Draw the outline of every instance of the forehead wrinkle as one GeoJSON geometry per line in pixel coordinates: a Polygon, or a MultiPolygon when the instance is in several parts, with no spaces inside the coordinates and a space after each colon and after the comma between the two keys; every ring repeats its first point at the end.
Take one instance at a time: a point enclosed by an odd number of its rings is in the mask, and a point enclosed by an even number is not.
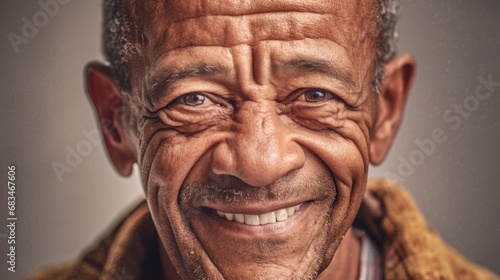
{"type": "MultiPolygon", "coordinates": [[[[254,45],[259,41],[273,40],[278,41],[287,41],[307,39],[323,39],[327,38],[340,44],[347,49],[349,53],[358,53],[361,45],[368,46],[373,44],[366,44],[365,39],[375,36],[375,24],[367,27],[366,22],[375,20],[374,5],[374,0],[337,0],[325,1],[281,0],[261,1],[257,6],[253,0],[228,0],[224,1],[208,0],[194,0],[190,1],[172,0],[127,0],[135,3],[138,12],[137,25],[143,38],[146,38],[147,45],[143,43],[144,50],[142,54],[143,60],[137,62],[147,69],[152,65],[157,58],[166,52],[191,46],[199,46],[206,47],[211,46],[230,47],[240,44],[254,45]],[[279,31],[267,32],[267,36],[262,32],[255,38],[248,37],[246,42],[230,42],[226,40],[222,43],[215,38],[225,38],[225,30],[220,31],[206,40],[195,40],[186,35],[180,38],[172,38],[179,34],[169,29],[172,22],[183,22],[183,18],[195,20],[197,16],[207,17],[219,14],[223,17],[245,17],[245,13],[256,17],[267,16],[268,20],[265,26],[257,26],[257,29],[273,30],[269,26],[282,25],[284,17],[278,18],[274,15],[293,14],[314,14],[325,19],[314,22],[308,19],[300,23],[305,25],[300,32],[283,32],[280,37],[279,31]],[[354,32],[353,25],[356,21],[361,23],[363,31],[354,32]],[[182,43],[176,45],[173,41],[182,43]]],[[[192,29],[217,29],[209,23],[207,25],[192,29]]],[[[372,50],[364,50],[369,53],[372,50]]],[[[226,25],[221,25],[226,29],[226,25]]],[[[239,30],[239,26],[234,26],[239,30]]],[[[247,31],[252,29],[247,27],[247,31]]],[[[210,32],[200,32],[210,34],[210,32]]],[[[204,37],[198,35],[197,38],[204,37]]]]}
{"type": "Polygon", "coordinates": [[[235,13],[227,13],[229,14],[220,13],[208,14],[190,17],[187,17],[179,19],[172,21],[169,22],[169,24],[173,24],[180,23],[184,21],[188,21],[193,20],[214,17],[240,17],[266,15],[273,15],[286,14],[295,13],[300,14],[300,13],[304,14],[308,14],[327,15],[331,13],[314,12],[306,11],[278,11],[276,12],[264,11],[262,12],[258,12],[241,14],[235,13]]]}
{"type": "Polygon", "coordinates": [[[161,6],[161,9],[154,9],[159,12],[166,11],[170,11],[170,20],[175,21],[209,15],[228,15],[237,16],[264,13],[293,12],[329,12],[337,9],[342,6],[346,6],[347,3],[342,3],[342,1],[323,1],[283,0],[259,1],[257,6],[254,0],[227,0],[219,2],[211,0],[183,1],[170,0],[168,1],[163,1],[159,5],[155,3],[157,7],[161,6]]]}
{"type": "Polygon", "coordinates": [[[335,16],[328,14],[287,12],[285,13],[265,13],[256,15],[242,16],[207,16],[190,19],[171,24],[166,27],[164,33],[160,35],[164,39],[158,41],[159,47],[168,51],[180,47],[217,45],[222,46],[232,46],[242,44],[255,45],[257,42],[268,39],[287,40],[296,40],[308,38],[323,38],[332,35],[328,30],[324,30],[324,26],[335,16]]]}

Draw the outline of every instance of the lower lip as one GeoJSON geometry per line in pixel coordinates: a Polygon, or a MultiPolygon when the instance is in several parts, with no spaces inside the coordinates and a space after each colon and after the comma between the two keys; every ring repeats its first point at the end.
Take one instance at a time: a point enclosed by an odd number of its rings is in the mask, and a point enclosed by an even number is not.
{"type": "Polygon", "coordinates": [[[234,221],[230,221],[218,215],[215,210],[205,208],[201,213],[201,218],[209,223],[211,228],[218,227],[223,232],[238,238],[250,238],[254,239],[259,237],[266,238],[273,237],[273,235],[282,235],[289,232],[303,223],[301,222],[308,214],[311,203],[307,202],[302,204],[301,208],[290,217],[283,221],[270,224],[256,226],[239,223],[234,221]]]}

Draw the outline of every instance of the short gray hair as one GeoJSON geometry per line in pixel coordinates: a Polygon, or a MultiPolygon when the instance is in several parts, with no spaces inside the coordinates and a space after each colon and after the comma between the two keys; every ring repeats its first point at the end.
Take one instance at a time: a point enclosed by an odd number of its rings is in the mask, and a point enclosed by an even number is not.
{"type": "Polygon", "coordinates": [[[377,47],[377,54],[373,84],[374,91],[378,93],[384,76],[385,65],[393,58],[395,57],[398,51],[398,26],[399,4],[399,0],[379,0],[379,8],[378,31],[379,33],[376,45],[377,47]]]}
{"type": "MultiPolygon", "coordinates": [[[[135,6],[130,4],[130,0],[103,0],[104,7],[103,36],[103,51],[106,59],[110,65],[112,73],[121,90],[128,93],[132,90],[130,82],[129,66],[128,64],[130,56],[138,52],[137,43],[141,40],[142,36],[139,32],[136,22],[137,16],[135,6]]],[[[377,12],[378,30],[378,38],[376,43],[377,53],[372,85],[375,92],[379,92],[384,73],[386,63],[392,59],[397,53],[397,45],[398,33],[397,26],[399,10],[399,0],[376,0],[378,3],[377,7],[379,11],[377,12]]]]}

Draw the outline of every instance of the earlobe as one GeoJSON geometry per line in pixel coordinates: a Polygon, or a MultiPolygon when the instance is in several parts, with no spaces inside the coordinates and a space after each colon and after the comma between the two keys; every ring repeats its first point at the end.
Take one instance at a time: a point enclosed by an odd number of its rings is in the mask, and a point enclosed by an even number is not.
{"type": "Polygon", "coordinates": [[[98,63],[94,62],[88,64],[85,70],[87,85],[87,92],[95,108],[99,121],[108,153],[114,165],[120,174],[127,176],[131,174],[133,166],[135,162],[135,155],[129,141],[127,141],[127,133],[126,124],[122,116],[122,94],[113,79],[109,67],[98,63]]]}
{"type": "Polygon", "coordinates": [[[399,128],[402,120],[406,101],[412,87],[415,75],[416,63],[415,59],[409,55],[402,55],[393,59],[387,63],[385,73],[380,92],[378,96],[375,120],[376,120],[371,134],[370,151],[370,163],[376,165],[381,164],[387,155],[399,128]]]}

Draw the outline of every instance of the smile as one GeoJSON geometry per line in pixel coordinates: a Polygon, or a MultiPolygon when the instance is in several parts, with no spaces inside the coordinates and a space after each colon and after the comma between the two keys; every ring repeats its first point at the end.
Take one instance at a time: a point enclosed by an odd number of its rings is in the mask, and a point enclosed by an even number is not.
{"type": "Polygon", "coordinates": [[[277,222],[281,222],[286,220],[302,207],[302,202],[301,204],[285,208],[280,209],[266,213],[258,215],[247,214],[229,213],[222,212],[217,210],[217,214],[221,217],[223,217],[229,221],[233,221],[238,223],[243,224],[254,226],[264,225],[269,224],[273,224],[277,222]]]}

